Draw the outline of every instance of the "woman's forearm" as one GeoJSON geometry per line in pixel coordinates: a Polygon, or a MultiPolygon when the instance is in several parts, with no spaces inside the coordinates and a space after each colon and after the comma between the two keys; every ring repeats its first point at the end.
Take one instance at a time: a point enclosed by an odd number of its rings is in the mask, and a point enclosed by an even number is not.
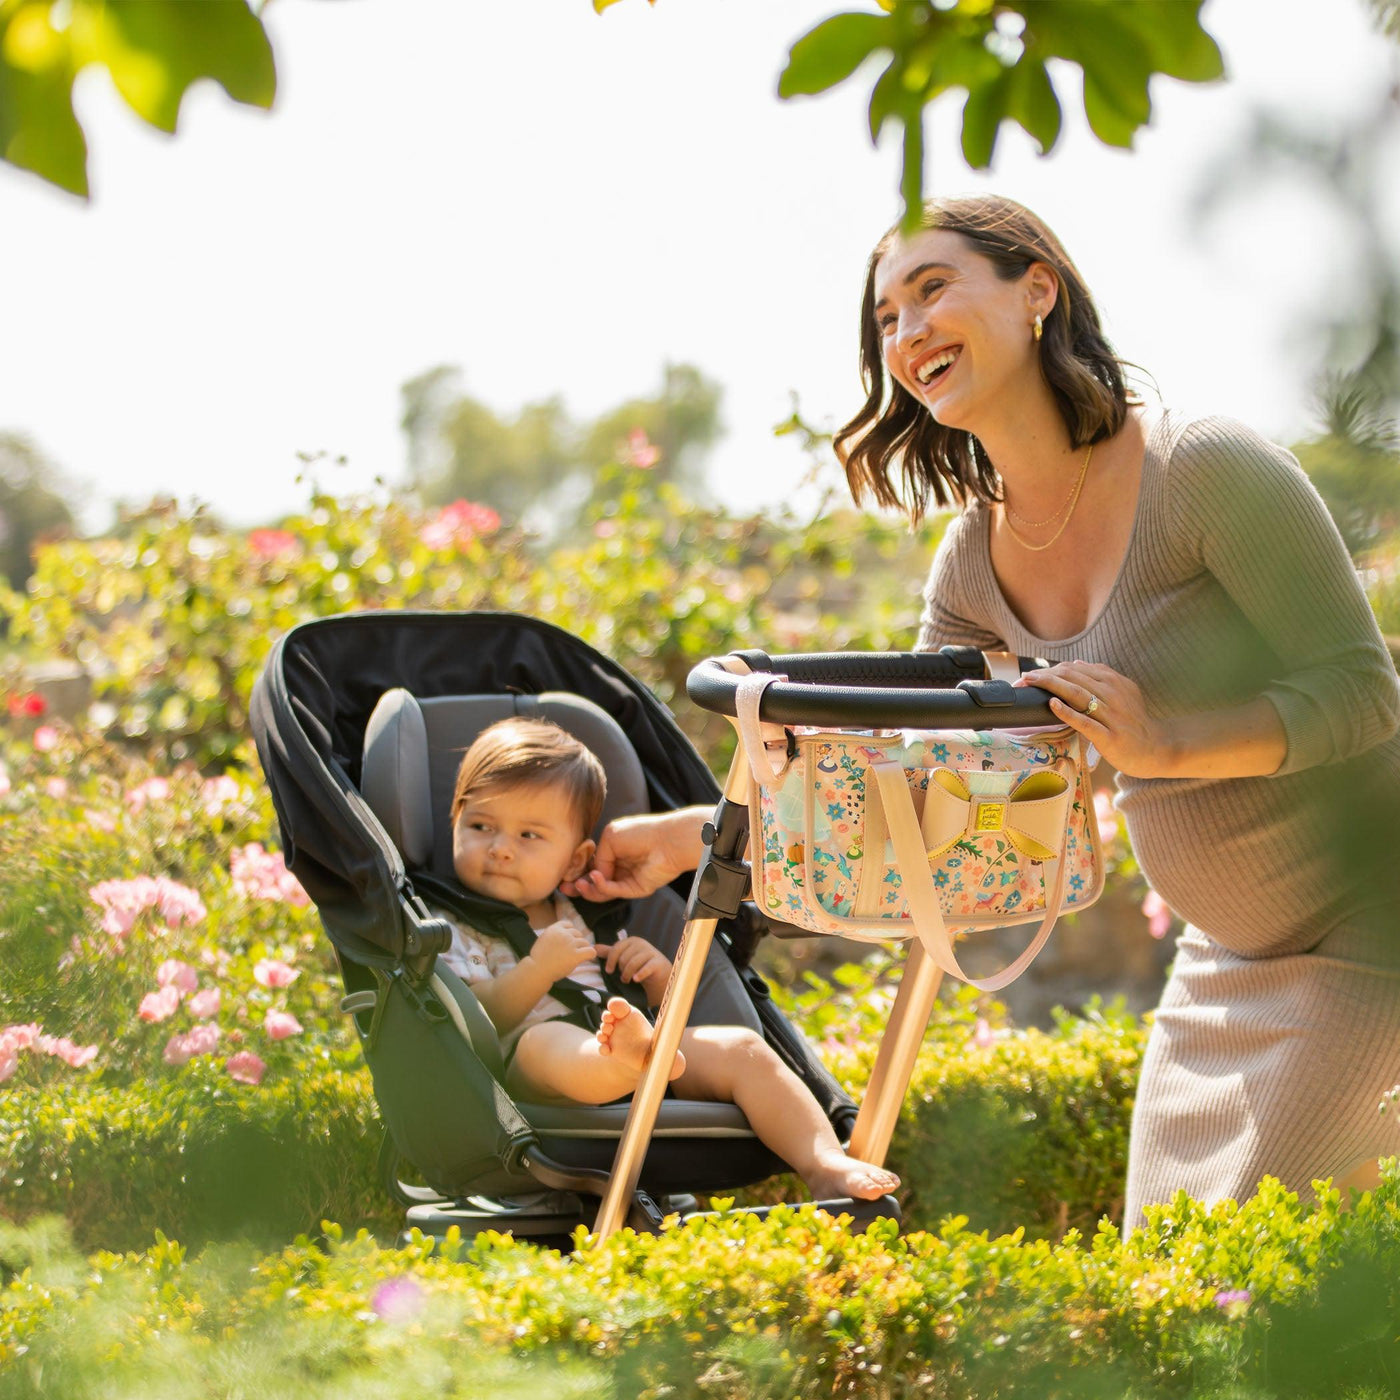
{"type": "Polygon", "coordinates": [[[1160,722],[1163,737],[1161,770],[1140,776],[1214,779],[1271,775],[1279,769],[1288,754],[1288,742],[1282,721],[1271,701],[1262,697],[1225,709],[1180,716],[1160,722]]]}

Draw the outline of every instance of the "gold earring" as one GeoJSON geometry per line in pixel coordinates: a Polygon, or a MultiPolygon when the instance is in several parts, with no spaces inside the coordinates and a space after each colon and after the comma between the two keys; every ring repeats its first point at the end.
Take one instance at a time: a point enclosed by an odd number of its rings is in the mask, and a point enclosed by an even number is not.
{"type": "Polygon", "coordinates": [[[1033,325],[1033,338],[1037,343],[1041,341],[1043,332],[1043,324],[1041,315],[1037,312],[1033,325]]]}

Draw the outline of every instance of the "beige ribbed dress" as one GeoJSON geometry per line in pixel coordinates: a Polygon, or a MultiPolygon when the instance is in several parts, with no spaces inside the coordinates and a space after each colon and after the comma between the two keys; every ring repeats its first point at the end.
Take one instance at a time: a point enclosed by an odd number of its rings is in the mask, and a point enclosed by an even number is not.
{"type": "Polygon", "coordinates": [[[1288,756],[1272,776],[1216,780],[1119,778],[1117,799],[1138,861],[1151,884],[1187,923],[1148,1045],[1133,1119],[1125,1215],[1132,1227],[1144,1204],[1170,1199],[1179,1188],[1208,1201],[1248,1198],[1266,1173],[1307,1195],[1314,1178],[1340,1178],[1372,1157],[1400,1152],[1400,1127],[1377,1109],[1400,1073],[1400,683],[1343,543],[1322,501],[1291,455],[1228,418],[1187,420],[1167,412],[1149,433],[1132,537],[1109,600],[1084,632],[1061,640],[1036,637],[1019,622],[1000,591],[990,560],[988,507],[974,501],[952,523],[932,562],[918,646],[966,643],[1047,658],[1105,663],[1139,683],[1151,710],[1163,717],[1231,706],[1262,693],[1275,705],[1287,734],[1288,756]]]}

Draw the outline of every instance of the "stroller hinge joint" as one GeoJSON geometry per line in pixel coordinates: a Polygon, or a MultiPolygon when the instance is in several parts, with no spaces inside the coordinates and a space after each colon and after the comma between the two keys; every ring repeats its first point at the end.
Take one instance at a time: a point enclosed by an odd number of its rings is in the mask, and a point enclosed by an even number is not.
{"type": "Polygon", "coordinates": [[[403,961],[414,981],[424,981],[431,973],[436,956],[450,948],[452,941],[452,927],[446,920],[431,915],[423,901],[408,884],[400,886],[399,895],[403,933],[403,961]]]}
{"type": "Polygon", "coordinates": [[[736,916],[750,889],[750,866],[741,858],[748,834],[749,815],[747,806],[720,799],[712,822],[706,823],[702,833],[705,850],[699,863],[686,912],[687,921],[702,918],[728,919],[736,916]]]}

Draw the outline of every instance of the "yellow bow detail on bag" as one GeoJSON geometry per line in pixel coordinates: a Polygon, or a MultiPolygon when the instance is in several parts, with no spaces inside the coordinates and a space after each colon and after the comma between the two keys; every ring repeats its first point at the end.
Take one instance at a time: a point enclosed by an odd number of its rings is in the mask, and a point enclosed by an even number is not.
{"type": "Polygon", "coordinates": [[[974,794],[961,775],[953,770],[942,768],[933,770],[925,798],[921,826],[926,848],[930,857],[943,854],[962,839],[1001,831],[1017,852],[1036,861],[1058,858],[1061,852],[1071,795],[1068,781],[1058,772],[1042,771],[1027,776],[1008,794],[974,794]]]}

